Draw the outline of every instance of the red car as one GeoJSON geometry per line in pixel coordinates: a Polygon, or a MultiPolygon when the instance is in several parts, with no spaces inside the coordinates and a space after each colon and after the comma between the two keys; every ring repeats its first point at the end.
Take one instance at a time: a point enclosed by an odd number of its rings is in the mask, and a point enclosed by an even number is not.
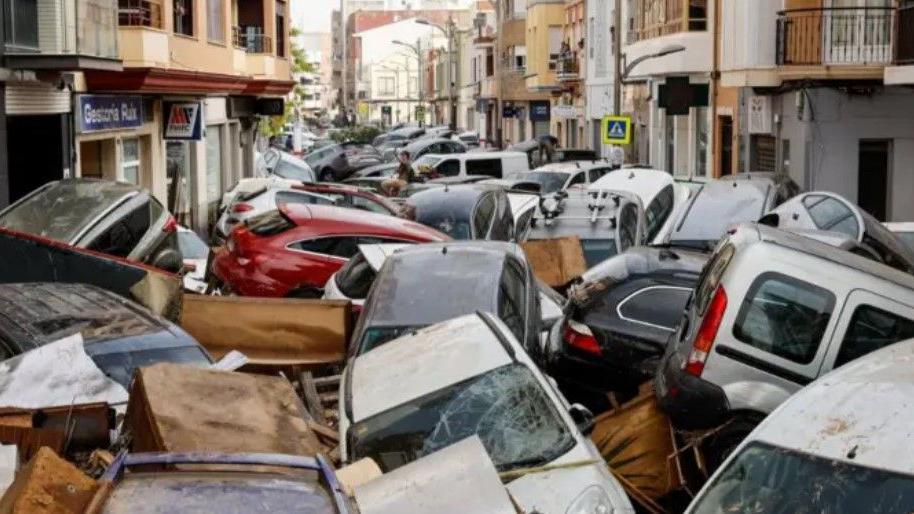
{"type": "Polygon", "coordinates": [[[397,215],[400,211],[400,206],[386,197],[375,193],[367,189],[353,186],[331,183],[304,183],[300,185],[295,185],[291,188],[327,196],[335,200],[337,206],[352,208],[383,214],[397,215]]]}
{"type": "Polygon", "coordinates": [[[213,273],[222,282],[223,292],[231,292],[246,296],[277,297],[320,297],[324,285],[331,276],[357,252],[359,244],[374,243],[405,243],[437,242],[451,240],[448,236],[423,225],[391,216],[332,206],[293,204],[283,204],[279,209],[252,218],[232,231],[225,246],[215,251],[213,273]]]}

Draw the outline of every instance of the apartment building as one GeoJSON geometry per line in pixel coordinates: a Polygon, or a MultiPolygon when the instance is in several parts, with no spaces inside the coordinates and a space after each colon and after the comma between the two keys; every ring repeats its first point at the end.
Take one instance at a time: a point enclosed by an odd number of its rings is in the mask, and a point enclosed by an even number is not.
{"type": "Polygon", "coordinates": [[[558,55],[554,64],[557,89],[552,95],[551,122],[551,132],[558,137],[562,146],[569,148],[577,148],[590,145],[585,136],[589,129],[586,114],[585,102],[586,98],[586,40],[585,36],[586,24],[585,0],[565,0],[564,11],[564,21],[558,55]]]}
{"type": "Polygon", "coordinates": [[[602,117],[614,114],[613,98],[614,76],[614,68],[612,28],[614,0],[586,0],[586,56],[583,67],[586,71],[584,80],[585,98],[585,116],[588,121],[587,138],[582,144],[593,149],[603,156],[609,156],[609,147],[603,144],[600,129],[602,117]]]}
{"type": "Polygon", "coordinates": [[[527,0],[525,26],[526,69],[523,76],[527,91],[540,95],[539,99],[527,101],[532,137],[552,133],[552,96],[559,94],[562,88],[557,82],[556,74],[563,41],[565,21],[565,0],[527,0]]]}
{"type": "Polygon", "coordinates": [[[722,161],[730,160],[734,169],[772,170],[788,174],[807,189],[825,189],[842,194],[882,220],[908,220],[914,218],[914,130],[914,97],[909,86],[914,85],[914,2],[885,0],[737,0],[723,2],[720,42],[722,86],[736,89],[734,94],[719,98],[716,107],[717,130],[724,141],[716,157],[722,161]]]}

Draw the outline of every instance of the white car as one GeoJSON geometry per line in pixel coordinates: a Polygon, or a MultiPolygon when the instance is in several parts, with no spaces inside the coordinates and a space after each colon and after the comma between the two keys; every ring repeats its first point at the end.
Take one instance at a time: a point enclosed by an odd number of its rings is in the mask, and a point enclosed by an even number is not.
{"type": "Polygon", "coordinates": [[[584,188],[610,173],[613,169],[610,163],[603,161],[572,161],[546,164],[530,171],[519,171],[506,175],[505,178],[518,184],[526,182],[539,184],[539,193],[545,195],[573,188],[584,188]]]}
{"type": "Polygon", "coordinates": [[[260,179],[252,178],[240,180],[239,184],[245,183],[243,187],[237,187],[233,190],[237,191],[221,212],[220,216],[215,225],[215,240],[225,239],[229,234],[235,225],[258,215],[277,209],[279,204],[285,203],[302,204],[335,205],[335,200],[325,195],[293,188],[297,186],[301,186],[301,182],[278,178],[272,178],[260,179]]]}
{"type": "Polygon", "coordinates": [[[370,456],[386,473],[477,434],[499,472],[544,466],[557,466],[507,480],[506,487],[524,512],[548,514],[634,513],[630,501],[586,433],[593,427],[593,417],[583,406],[569,405],[547,377],[538,369],[508,328],[492,314],[481,313],[456,318],[396,339],[350,361],[340,383],[340,449],[344,463],[370,456]]]}
{"type": "Polygon", "coordinates": [[[907,340],[887,347],[860,358],[824,376],[794,395],[766,418],[734,451],[694,499],[686,514],[757,513],[819,513],[842,514],[873,513],[905,514],[911,512],[914,498],[914,411],[908,407],[914,391],[914,375],[911,371],[914,360],[914,340],[907,340]]]}
{"type": "Polygon", "coordinates": [[[205,275],[210,249],[202,239],[194,232],[183,226],[179,226],[177,234],[178,240],[178,246],[182,255],[184,266],[186,273],[183,278],[183,289],[201,294],[205,292],[206,288],[205,275]]]}
{"type": "Polygon", "coordinates": [[[590,185],[590,189],[604,189],[631,192],[640,198],[645,211],[645,243],[650,244],[662,244],[670,235],[676,222],[687,207],[688,201],[693,191],[686,185],[676,182],[671,174],[665,171],[646,168],[627,168],[614,171],[603,176],[590,185]]]}
{"type": "Polygon", "coordinates": [[[903,242],[910,248],[914,250],[914,222],[889,222],[883,224],[903,242]]]}

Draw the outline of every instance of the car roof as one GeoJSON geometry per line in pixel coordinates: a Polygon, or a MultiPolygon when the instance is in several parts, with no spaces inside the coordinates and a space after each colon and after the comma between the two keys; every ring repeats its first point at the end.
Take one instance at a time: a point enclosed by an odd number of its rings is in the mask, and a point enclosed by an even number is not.
{"type": "Polygon", "coordinates": [[[476,314],[456,318],[396,339],[354,359],[349,377],[351,394],[347,399],[351,402],[352,421],[357,422],[434,391],[479,375],[512,362],[512,357],[486,322],[476,314]]]}
{"type": "Polygon", "coordinates": [[[416,193],[409,197],[407,203],[414,206],[418,209],[428,208],[433,210],[435,207],[448,208],[456,206],[474,205],[480,196],[484,193],[498,189],[491,187],[484,187],[474,184],[457,184],[430,188],[416,193]]]}
{"type": "Polygon", "coordinates": [[[87,344],[98,341],[123,338],[162,331],[171,328],[168,323],[132,303],[109,291],[87,284],[59,283],[22,283],[18,284],[0,284],[0,334],[4,340],[15,343],[25,351],[42,346],[78,332],[82,333],[87,344]]]}
{"type": "Polygon", "coordinates": [[[410,143],[403,147],[401,151],[405,151],[410,152],[430,146],[430,145],[445,142],[453,142],[459,144],[463,144],[450,139],[438,137],[427,137],[418,139],[410,143]]]}
{"type": "Polygon", "coordinates": [[[462,160],[484,160],[506,157],[511,157],[527,159],[527,155],[520,152],[506,151],[492,151],[488,152],[470,152],[443,154],[425,154],[419,158],[432,157],[442,159],[446,159],[448,158],[462,160]]]}
{"type": "Polygon", "coordinates": [[[748,441],[759,441],[847,463],[912,475],[914,470],[914,438],[910,427],[914,424],[914,410],[907,407],[914,392],[914,340],[906,340],[889,346],[859,358],[836,370],[823,376],[790,398],[771,414],[749,437],[748,441]]]}
{"type": "Polygon", "coordinates": [[[285,204],[281,206],[282,212],[294,223],[299,226],[310,226],[314,220],[327,220],[336,222],[341,226],[347,226],[347,230],[342,230],[338,232],[356,232],[363,229],[369,228],[374,232],[398,232],[402,235],[420,240],[447,241],[449,237],[427,226],[401,218],[385,214],[380,214],[351,208],[309,204],[285,204]]]}
{"type": "Polygon", "coordinates": [[[660,271],[675,273],[697,274],[701,272],[709,257],[707,253],[679,248],[671,248],[640,246],[630,248],[625,251],[606,260],[587,270],[581,277],[582,282],[602,280],[610,276],[614,282],[621,282],[633,275],[641,275],[654,273],[660,271]]]}
{"type": "Polygon", "coordinates": [[[673,176],[667,172],[653,169],[639,168],[632,168],[623,170],[616,170],[605,175],[589,185],[589,189],[604,189],[628,191],[639,196],[643,203],[647,204],[662,190],[666,187],[674,184],[673,176]]]}
{"type": "Polygon", "coordinates": [[[847,251],[838,251],[832,246],[805,236],[756,223],[743,223],[736,227],[734,234],[748,234],[753,241],[765,242],[796,251],[806,253],[827,261],[856,270],[905,288],[914,290],[914,276],[873,260],[855,254],[847,251]]]}
{"type": "Polygon", "coordinates": [[[607,168],[611,166],[608,162],[600,160],[593,161],[587,160],[574,160],[570,161],[556,162],[544,164],[530,171],[564,172],[571,173],[588,170],[596,168],[607,168]]]}

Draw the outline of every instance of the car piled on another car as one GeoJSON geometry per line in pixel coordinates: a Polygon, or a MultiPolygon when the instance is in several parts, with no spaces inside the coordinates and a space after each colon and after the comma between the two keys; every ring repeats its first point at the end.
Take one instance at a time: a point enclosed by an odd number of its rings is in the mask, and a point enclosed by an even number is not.
{"type": "Polygon", "coordinates": [[[509,241],[515,236],[514,223],[510,202],[505,192],[499,188],[471,185],[458,185],[456,186],[434,187],[416,193],[408,198],[402,210],[402,216],[445,233],[455,239],[462,240],[475,239],[509,241]]]}

